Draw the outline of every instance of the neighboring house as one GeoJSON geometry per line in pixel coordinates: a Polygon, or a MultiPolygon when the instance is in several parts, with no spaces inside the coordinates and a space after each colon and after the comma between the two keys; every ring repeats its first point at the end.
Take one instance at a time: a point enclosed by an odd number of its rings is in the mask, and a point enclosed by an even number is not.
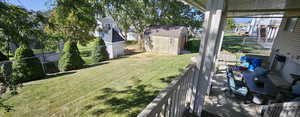
{"type": "Polygon", "coordinates": [[[131,28],[130,28],[127,34],[127,40],[139,40],[140,37],[139,37],[138,33],[137,33],[131,28]]]}
{"type": "Polygon", "coordinates": [[[124,43],[125,41],[123,37],[121,36],[119,28],[118,29],[117,24],[112,17],[104,17],[106,18],[98,19],[97,18],[98,27],[96,28],[95,35],[96,37],[100,37],[104,40],[107,50],[108,54],[109,52],[109,57],[110,59],[117,58],[124,55],[124,43]]]}
{"type": "Polygon", "coordinates": [[[146,51],[150,52],[167,54],[171,54],[176,55],[181,54],[181,53],[185,48],[186,44],[185,46],[188,37],[188,33],[187,28],[180,26],[158,26],[154,27],[151,27],[145,30],[145,47],[146,51]]]}
{"type": "Polygon", "coordinates": [[[245,34],[247,31],[248,33],[248,31],[250,27],[250,23],[248,22],[238,22],[240,23],[235,23],[234,26],[233,32],[241,34],[245,34]]]}
{"type": "Polygon", "coordinates": [[[249,35],[253,36],[257,36],[258,38],[259,43],[264,44],[268,43],[272,45],[273,42],[278,32],[280,24],[282,20],[282,18],[273,18],[276,17],[282,17],[282,15],[264,15],[262,16],[254,16],[257,17],[268,17],[266,18],[252,18],[252,19],[249,31],[249,35]],[[267,18],[269,17],[274,17],[272,18],[267,18]]]}

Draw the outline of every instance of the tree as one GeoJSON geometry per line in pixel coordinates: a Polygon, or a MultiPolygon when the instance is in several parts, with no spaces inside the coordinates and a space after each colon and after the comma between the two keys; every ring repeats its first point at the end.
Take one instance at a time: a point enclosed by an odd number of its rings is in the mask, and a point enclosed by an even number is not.
{"type": "Polygon", "coordinates": [[[228,31],[232,31],[234,27],[235,22],[234,19],[230,18],[228,18],[226,24],[227,22],[225,29],[228,31]]]}
{"type": "Polygon", "coordinates": [[[83,67],[84,63],[83,59],[80,57],[80,53],[77,47],[77,43],[74,41],[71,40],[67,41],[64,45],[64,53],[62,57],[60,58],[59,63],[59,67],[60,71],[68,71],[78,69],[83,67]]]}
{"type": "Polygon", "coordinates": [[[13,57],[17,60],[13,63],[13,78],[15,83],[21,83],[36,80],[38,80],[44,77],[45,77],[45,72],[44,74],[43,68],[39,59],[34,55],[32,50],[25,44],[23,44],[16,50],[15,57],[13,57]]]}
{"type": "Polygon", "coordinates": [[[95,46],[93,54],[93,58],[95,62],[101,62],[109,59],[109,55],[106,49],[105,42],[104,43],[103,39],[99,38],[101,39],[97,39],[95,43],[95,46]]]}
{"type": "Polygon", "coordinates": [[[85,0],[57,0],[55,4],[54,3],[54,8],[49,19],[49,24],[45,27],[45,31],[52,35],[60,38],[66,42],[64,49],[64,53],[62,57],[59,62],[60,70],[65,71],[71,70],[78,69],[82,67],[84,63],[81,57],[80,57],[77,45],[78,42],[83,45],[85,45],[91,41],[95,38],[91,32],[95,31],[96,25],[95,10],[93,4],[96,1],[89,0],[91,1],[85,0]]]}
{"type": "MultiPolygon", "coordinates": [[[[8,56],[9,54],[9,43],[12,42],[18,44],[25,44],[30,38],[34,37],[40,39],[44,39],[39,37],[44,36],[43,30],[39,27],[43,24],[45,20],[46,21],[44,17],[38,13],[36,13],[30,12],[21,7],[9,4],[4,0],[0,0],[0,49],[1,49],[3,53],[4,50],[8,56]]],[[[2,78],[0,78],[2,83],[1,89],[4,93],[5,92],[7,87],[11,89],[13,94],[17,94],[16,89],[19,84],[18,83],[20,82],[15,82],[16,77],[13,77],[12,73],[12,66],[11,62],[6,62],[1,64],[0,67],[0,71],[1,70],[0,74],[2,78]]],[[[2,109],[6,109],[4,110],[9,111],[13,108],[9,105],[6,105],[2,102],[4,101],[0,96],[0,108],[2,109]]],[[[25,62],[23,65],[27,65],[29,68],[35,66],[40,65],[38,64],[31,64],[29,65],[25,62]]],[[[21,74],[17,74],[23,72],[17,71],[17,73],[13,73],[17,76],[21,74]]],[[[18,65],[14,65],[16,70],[17,66],[18,66],[23,64],[16,64],[18,65]]],[[[31,74],[34,72],[29,72],[31,73],[25,73],[27,74],[31,74]]],[[[8,58],[4,57],[4,58],[8,60],[8,58]]]]}
{"type": "Polygon", "coordinates": [[[130,26],[134,27],[135,32],[137,32],[142,40],[139,40],[140,49],[144,50],[143,43],[144,33],[145,29],[150,26],[162,25],[181,26],[185,26],[193,28],[200,28],[202,24],[201,25],[202,17],[202,13],[198,10],[175,0],[128,0],[122,1],[106,0],[102,0],[102,7],[105,8],[107,14],[112,16],[119,24],[122,29],[126,34],[130,26]]]}

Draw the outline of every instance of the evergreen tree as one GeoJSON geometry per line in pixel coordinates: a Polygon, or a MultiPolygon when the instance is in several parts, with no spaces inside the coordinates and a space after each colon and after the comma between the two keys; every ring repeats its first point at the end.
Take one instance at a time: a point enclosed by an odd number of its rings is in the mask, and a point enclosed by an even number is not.
{"type": "Polygon", "coordinates": [[[109,56],[109,55],[106,49],[105,42],[104,43],[103,39],[97,39],[95,43],[95,46],[93,54],[93,58],[95,62],[99,62],[103,61],[108,60],[109,56]]]}
{"type": "Polygon", "coordinates": [[[77,43],[73,41],[67,41],[64,45],[64,53],[62,57],[60,58],[59,63],[59,67],[60,71],[68,71],[82,68],[84,64],[84,62],[82,58],[80,57],[80,53],[77,47],[77,43]]]}
{"type": "Polygon", "coordinates": [[[15,57],[13,57],[17,60],[13,63],[13,75],[14,81],[15,83],[19,83],[36,80],[40,79],[46,76],[45,75],[40,60],[36,57],[35,57],[33,52],[27,45],[23,44],[16,50],[15,57]]]}

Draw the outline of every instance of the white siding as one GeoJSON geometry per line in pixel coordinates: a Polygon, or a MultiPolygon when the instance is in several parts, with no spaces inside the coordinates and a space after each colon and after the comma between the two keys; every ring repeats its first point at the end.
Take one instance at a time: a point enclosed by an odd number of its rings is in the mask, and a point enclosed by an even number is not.
{"type": "Polygon", "coordinates": [[[276,39],[273,46],[271,57],[272,58],[274,57],[274,53],[286,56],[287,58],[287,59],[281,72],[282,77],[286,79],[287,81],[291,83],[292,81],[290,74],[300,74],[300,22],[299,20],[295,28],[294,32],[285,31],[284,28],[287,20],[286,18],[282,20],[282,24],[280,25],[280,29],[279,31],[276,39]],[[278,49],[279,49],[279,53],[276,52],[274,51],[278,49]]]}
{"type": "Polygon", "coordinates": [[[109,42],[105,42],[107,51],[109,55],[109,58],[112,59],[117,58],[124,55],[124,41],[119,41],[121,42],[115,42],[113,43],[109,42]]]}
{"type": "Polygon", "coordinates": [[[294,62],[300,63],[300,22],[299,20],[295,28],[294,32],[285,31],[284,28],[287,19],[285,19],[282,21],[282,25],[280,26],[280,30],[278,34],[277,39],[275,42],[273,49],[274,50],[279,49],[279,53],[282,55],[286,56],[291,60],[296,61],[294,62]]]}

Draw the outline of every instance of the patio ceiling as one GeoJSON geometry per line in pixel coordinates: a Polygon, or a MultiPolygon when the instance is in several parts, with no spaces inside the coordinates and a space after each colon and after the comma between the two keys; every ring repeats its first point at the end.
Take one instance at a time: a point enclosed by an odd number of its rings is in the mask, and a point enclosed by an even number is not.
{"type": "MultiPolygon", "coordinates": [[[[289,17],[300,17],[300,0],[226,0],[227,8],[227,17],[239,17],[250,16],[261,15],[280,14],[287,13],[289,17]]],[[[204,11],[207,8],[206,5],[209,0],[181,0],[195,7],[204,11]]]]}

